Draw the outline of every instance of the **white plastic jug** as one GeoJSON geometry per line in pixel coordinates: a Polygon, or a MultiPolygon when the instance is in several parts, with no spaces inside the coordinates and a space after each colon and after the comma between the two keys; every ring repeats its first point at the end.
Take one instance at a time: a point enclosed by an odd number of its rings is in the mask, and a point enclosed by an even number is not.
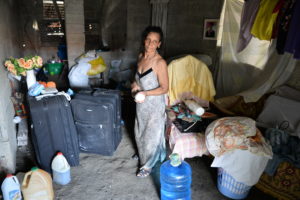
{"type": "Polygon", "coordinates": [[[20,185],[18,180],[17,177],[12,175],[13,174],[8,174],[2,184],[1,188],[3,195],[4,200],[20,200],[22,199],[20,185]]]}
{"type": "Polygon", "coordinates": [[[64,153],[58,152],[56,156],[54,158],[51,165],[53,174],[53,181],[58,184],[63,185],[64,185],[68,184],[71,180],[70,170],[70,166],[67,161],[63,154],[64,153]]]}

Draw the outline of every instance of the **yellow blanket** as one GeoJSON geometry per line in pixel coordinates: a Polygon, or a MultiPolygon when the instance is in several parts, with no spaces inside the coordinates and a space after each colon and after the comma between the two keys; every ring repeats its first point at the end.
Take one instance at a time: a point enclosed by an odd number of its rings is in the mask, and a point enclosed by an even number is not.
{"type": "Polygon", "coordinates": [[[179,99],[183,93],[191,92],[194,95],[202,99],[209,101],[213,101],[214,97],[216,93],[211,73],[206,65],[201,61],[190,55],[189,55],[182,58],[174,60],[168,65],[169,85],[169,94],[168,92],[170,104],[171,106],[175,101],[179,99]]]}

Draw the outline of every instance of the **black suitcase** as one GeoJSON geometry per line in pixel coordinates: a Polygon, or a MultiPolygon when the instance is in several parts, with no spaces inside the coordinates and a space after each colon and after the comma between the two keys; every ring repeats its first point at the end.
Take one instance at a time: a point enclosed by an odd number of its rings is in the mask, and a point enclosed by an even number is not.
{"type": "Polygon", "coordinates": [[[115,147],[116,149],[118,145],[122,138],[121,121],[122,121],[121,116],[121,100],[120,91],[116,90],[110,90],[98,88],[99,89],[95,90],[94,89],[93,96],[102,98],[106,97],[113,100],[113,102],[116,106],[116,112],[114,112],[115,116],[114,117],[114,126],[115,126],[114,130],[116,138],[115,147]]]}
{"type": "Polygon", "coordinates": [[[79,140],[79,147],[82,152],[91,153],[95,153],[103,155],[111,156],[117,148],[120,142],[122,137],[121,126],[121,103],[119,91],[113,90],[98,89],[94,91],[82,91],[74,96],[71,102],[75,123],[77,129],[79,140]]]}
{"type": "Polygon", "coordinates": [[[77,131],[75,126],[70,104],[66,97],[62,95],[58,95],[56,96],[51,96],[45,97],[39,100],[33,97],[28,97],[31,119],[33,126],[32,139],[38,163],[42,169],[51,172],[51,163],[53,158],[59,151],[63,153],[71,167],[79,165],[79,152],[77,131]]]}

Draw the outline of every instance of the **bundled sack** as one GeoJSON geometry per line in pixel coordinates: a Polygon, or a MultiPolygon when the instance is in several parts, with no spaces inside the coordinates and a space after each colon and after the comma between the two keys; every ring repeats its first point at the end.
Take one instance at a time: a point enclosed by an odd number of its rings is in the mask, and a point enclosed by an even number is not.
{"type": "Polygon", "coordinates": [[[71,88],[89,88],[89,76],[92,76],[97,75],[105,71],[106,69],[106,65],[102,57],[100,56],[96,57],[95,54],[89,52],[75,60],[78,63],[72,67],[70,71],[68,76],[71,88]]]}
{"type": "Polygon", "coordinates": [[[209,152],[213,155],[217,157],[223,155],[236,149],[247,150],[252,153],[265,156],[271,158],[273,154],[271,147],[265,140],[260,132],[256,127],[255,121],[250,118],[244,117],[224,117],[213,122],[208,126],[205,133],[206,137],[206,144],[209,152]]]}

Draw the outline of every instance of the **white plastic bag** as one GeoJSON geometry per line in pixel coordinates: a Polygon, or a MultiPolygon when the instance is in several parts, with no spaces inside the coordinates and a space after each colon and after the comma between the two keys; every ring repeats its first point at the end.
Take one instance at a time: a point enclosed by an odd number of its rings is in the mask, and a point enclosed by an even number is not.
{"type": "Polygon", "coordinates": [[[87,72],[90,68],[92,66],[87,62],[80,62],[82,63],[73,66],[70,71],[68,76],[69,80],[69,81],[71,88],[88,88],[89,86],[88,81],[89,81],[88,77],[87,72]]]}

